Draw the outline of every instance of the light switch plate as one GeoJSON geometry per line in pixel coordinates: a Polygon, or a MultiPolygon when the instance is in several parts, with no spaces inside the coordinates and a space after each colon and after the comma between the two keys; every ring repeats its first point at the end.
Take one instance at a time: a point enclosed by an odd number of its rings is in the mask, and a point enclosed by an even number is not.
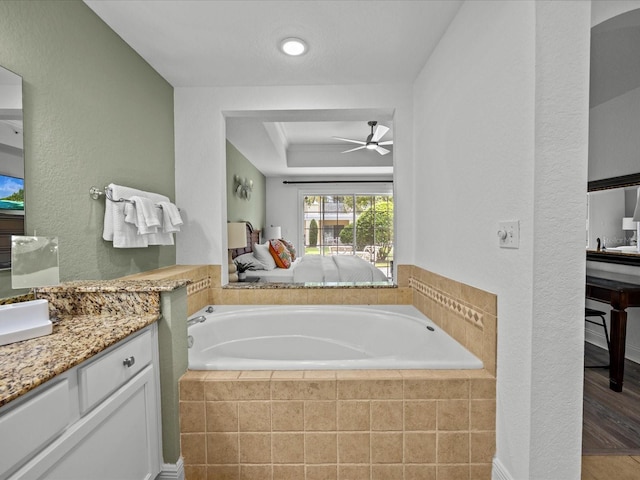
{"type": "Polygon", "coordinates": [[[519,248],[519,221],[512,221],[510,222],[499,222],[498,229],[499,246],[502,248],[512,248],[516,249],[519,248]]]}

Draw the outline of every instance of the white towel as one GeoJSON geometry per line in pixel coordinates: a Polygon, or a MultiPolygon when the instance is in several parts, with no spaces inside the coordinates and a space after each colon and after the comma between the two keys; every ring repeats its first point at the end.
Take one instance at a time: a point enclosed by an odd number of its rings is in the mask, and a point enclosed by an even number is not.
{"type": "MultiPolygon", "coordinates": [[[[134,224],[125,222],[125,210],[126,202],[115,202],[105,198],[105,213],[104,220],[103,239],[107,241],[112,241],[114,248],[139,248],[148,246],[148,238],[138,235],[137,228],[134,224]]],[[[133,194],[140,192],[137,190],[112,184],[107,187],[111,190],[112,198],[116,199],[123,198],[127,198],[133,194]]]]}
{"type": "Polygon", "coordinates": [[[125,222],[134,224],[137,228],[138,234],[143,235],[158,233],[159,228],[161,224],[158,213],[158,208],[150,198],[139,196],[131,196],[125,207],[125,222]]]}
{"type": "MultiPolygon", "coordinates": [[[[140,235],[135,222],[125,221],[125,217],[130,220],[138,215],[138,210],[135,205],[128,202],[116,202],[106,199],[103,238],[108,241],[112,241],[114,248],[138,248],[150,245],[174,245],[172,233],[152,233],[140,235]]],[[[107,187],[111,190],[113,199],[130,199],[135,196],[147,198],[154,204],[170,201],[167,196],[112,184],[107,187]]],[[[158,223],[156,231],[160,228],[160,220],[157,216],[159,212],[155,210],[158,223]]]]}
{"type": "Polygon", "coordinates": [[[180,230],[179,226],[183,224],[183,221],[180,215],[179,210],[173,203],[169,202],[159,202],[159,207],[160,205],[162,211],[163,227],[162,229],[164,233],[168,233],[179,232],[180,230]]]}

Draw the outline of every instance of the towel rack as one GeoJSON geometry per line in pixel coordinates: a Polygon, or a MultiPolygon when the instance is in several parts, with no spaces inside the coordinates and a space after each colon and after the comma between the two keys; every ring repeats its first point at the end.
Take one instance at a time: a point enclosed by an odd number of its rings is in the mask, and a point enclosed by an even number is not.
{"type": "Polygon", "coordinates": [[[123,198],[115,199],[112,196],[112,191],[109,187],[105,187],[102,191],[98,187],[92,186],[89,191],[91,198],[97,200],[104,195],[107,199],[113,202],[124,202],[128,203],[135,204],[135,202],[131,200],[123,198]]]}
{"type": "MultiPolygon", "coordinates": [[[[109,187],[105,187],[101,191],[98,187],[92,186],[89,191],[90,196],[95,200],[97,200],[104,196],[110,201],[118,203],[123,202],[133,204],[135,205],[135,201],[129,199],[123,198],[115,199],[112,195],[112,191],[109,187]]],[[[162,208],[161,204],[156,207],[162,208]]],[[[180,208],[177,209],[180,211],[180,208]]]]}

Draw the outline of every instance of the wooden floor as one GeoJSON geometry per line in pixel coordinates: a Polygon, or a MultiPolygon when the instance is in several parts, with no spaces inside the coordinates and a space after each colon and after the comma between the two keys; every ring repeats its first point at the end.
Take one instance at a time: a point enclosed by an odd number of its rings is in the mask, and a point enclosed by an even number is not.
{"type": "MultiPolygon", "coordinates": [[[[609,389],[608,370],[600,368],[585,368],[584,388],[582,480],[640,480],[640,365],[627,360],[625,367],[625,372],[623,392],[614,392],[609,389]]],[[[586,342],[585,347],[585,365],[599,365],[608,363],[608,355],[606,351],[586,342]]]]}

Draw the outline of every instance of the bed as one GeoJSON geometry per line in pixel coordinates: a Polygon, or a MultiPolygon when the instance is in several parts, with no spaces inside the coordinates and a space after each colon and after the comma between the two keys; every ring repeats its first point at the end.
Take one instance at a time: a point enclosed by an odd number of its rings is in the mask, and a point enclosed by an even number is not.
{"type": "Polygon", "coordinates": [[[335,255],[327,256],[313,255],[295,256],[295,249],[289,244],[293,253],[290,265],[284,268],[278,259],[274,257],[273,249],[269,250],[269,239],[260,244],[260,230],[254,230],[250,223],[247,223],[247,247],[231,250],[232,258],[240,270],[243,265],[248,279],[258,278],[260,282],[273,283],[323,283],[346,282],[353,283],[388,282],[386,275],[371,263],[355,255],[335,255]]]}

